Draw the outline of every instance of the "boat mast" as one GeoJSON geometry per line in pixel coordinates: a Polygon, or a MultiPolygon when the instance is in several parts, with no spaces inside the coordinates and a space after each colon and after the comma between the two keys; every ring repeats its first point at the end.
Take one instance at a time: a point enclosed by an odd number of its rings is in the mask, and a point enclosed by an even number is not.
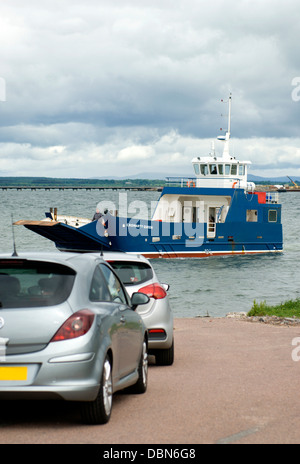
{"type": "Polygon", "coordinates": [[[230,158],[229,147],[230,138],[231,124],[231,109],[232,95],[230,92],[228,103],[229,108],[228,111],[228,128],[225,136],[220,136],[219,135],[218,140],[222,140],[226,143],[224,145],[223,156],[225,158],[230,158]]]}
{"type": "Polygon", "coordinates": [[[228,122],[228,131],[226,135],[228,138],[229,141],[230,137],[231,121],[231,107],[232,95],[230,92],[229,101],[229,105],[228,122]]]}

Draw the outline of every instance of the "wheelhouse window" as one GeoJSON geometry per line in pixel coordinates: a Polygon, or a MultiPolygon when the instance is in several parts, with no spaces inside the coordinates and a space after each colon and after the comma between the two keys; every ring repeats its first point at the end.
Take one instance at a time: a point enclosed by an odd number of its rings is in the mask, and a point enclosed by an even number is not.
{"type": "Polygon", "coordinates": [[[230,164],[226,164],[225,167],[225,175],[227,176],[231,175],[230,174],[231,165],[230,164]]]}
{"type": "Polygon", "coordinates": [[[218,167],[219,175],[223,175],[223,164],[219,164],[218,167]]]}
{"type": "Polygon", "coordinates": [[[237,175],[237,165],[235,164],[234,163],[231,167],[231,175],[237,175]]]}
{"type": "Polygon", "coordinates": [[[268,221],[271,222],[277,222],[277,210],[269,210],[268,213],[268,221]]]}
{"type": "Polygon", "coordinates": [[[210,167],[210,174],[213,175],[217,175],[217,165],[215,164],[211,164],[210,167]]]}
{"type": "Polygon", "coordinates": [[[204,164],[202,164],[201,163],[200,168],[201,175],[205,176],[208,175],[208,165],[204,164]]]}
{"type": "Polygon", "coordinates": [[[199,164],[194,164],[194,170],[196,175],[200,175],[200,171],[199,164]]]}
{"type": "Polygon", "coordinates": [[[243,176],[245,173],[245,165],[241,164],[243,165],[239,165],[239,175],[243,176]]]}

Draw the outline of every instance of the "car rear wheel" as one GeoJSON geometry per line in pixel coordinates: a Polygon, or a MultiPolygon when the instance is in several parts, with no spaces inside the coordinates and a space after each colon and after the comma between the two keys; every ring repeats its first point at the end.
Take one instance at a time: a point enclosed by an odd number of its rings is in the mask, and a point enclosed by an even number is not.
{"type": "Polygon", "coordinates": [[[155,353],[156,363],[158,365],[172,365],[174,361],[174,339],[171,347],[167,349],[155,350],[154,355],[155,353]]]}
{"type": "Polygon", "coordinates": [[[81,411],[82,417],[84,422],[88,424],[103,424],[108,422],[110,418],[112,407],[112,398],[113,394],[112,389],[112,373],[111,362],[108,356],[107,356],[104,362],[102,372],[102,376],[99,391],[97,397],[94,401],[90,402],[83,402],[81,406],[81,411]]]}
{"type": "Polygon", "coordinates": [[[130,392],[140,394],[145,393],[147,389],[148,379],[148,351],[147,342],[148,341],[144,340],[138,370],[138,376],[139,374],[138,381],[131,387],[130,388],[130,392]]]}

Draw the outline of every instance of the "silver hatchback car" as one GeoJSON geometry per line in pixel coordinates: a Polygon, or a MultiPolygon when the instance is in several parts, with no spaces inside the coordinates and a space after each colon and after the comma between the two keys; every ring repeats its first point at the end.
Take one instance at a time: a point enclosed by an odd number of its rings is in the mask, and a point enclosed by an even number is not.
{"type": "Polygon", "coordinates": [[[57,252],[49,254],[24,253],[19,256],[0,255],[0,399],[62,399],[80,402],[83,420],[91,424],[108,422],[111,414],[113,392],[129,387],[136,393],[145,393],[147,386],[148,358],[147,360],[148,337],[146,328],[140,316],[135,310],[137,305],[149,303],[149,299],[145,294],[135,293],[130,298],[126,290],[112,269],[99,255],[57,252]]]}
{"type": "Polygon", "coordinates": [[[130,296],[136,292],[142,292],[148,295],[150,299],[148,304],[138,307],[137,311],[141,316],[148,330],[148,337],[149,353],[155,355],[157,365],[173,365],[174,359],[173,314],[169,302],[167,291],[170,285],[159,282],[154,270],[148,259],[141,255],[113,252],[104,252],[104,258],[114,269],[125,286],[130,296]]]}

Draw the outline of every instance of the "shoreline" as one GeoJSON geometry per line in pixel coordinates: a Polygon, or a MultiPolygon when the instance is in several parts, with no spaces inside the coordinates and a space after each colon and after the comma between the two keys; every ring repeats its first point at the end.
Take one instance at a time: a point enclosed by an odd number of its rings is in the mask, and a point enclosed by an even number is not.
{"type": "Polygon", "coordinates": [[[233,318],[246,321],[248,322],[269,324],[283,326],[296,326],[300,325],[300,319],[295,317],[290,317],[268,316],[270,315],[262,316],[247,316],[247,313],[243,312],[239,313],[235,313],[228,313],[225,318],[233,318]]]}
{"type": "Polygon", "coordinates": [[[261,323],[282,326],[296,326],[300,325],[300,319],[295,317],[290,317],[268,316],[247,316],[247,312],[231,312],[222,317],[204,316],[195,316],[195,318],[204,319],[232,319],[239,320],[247,322],[256,323],[261,323]]]}

